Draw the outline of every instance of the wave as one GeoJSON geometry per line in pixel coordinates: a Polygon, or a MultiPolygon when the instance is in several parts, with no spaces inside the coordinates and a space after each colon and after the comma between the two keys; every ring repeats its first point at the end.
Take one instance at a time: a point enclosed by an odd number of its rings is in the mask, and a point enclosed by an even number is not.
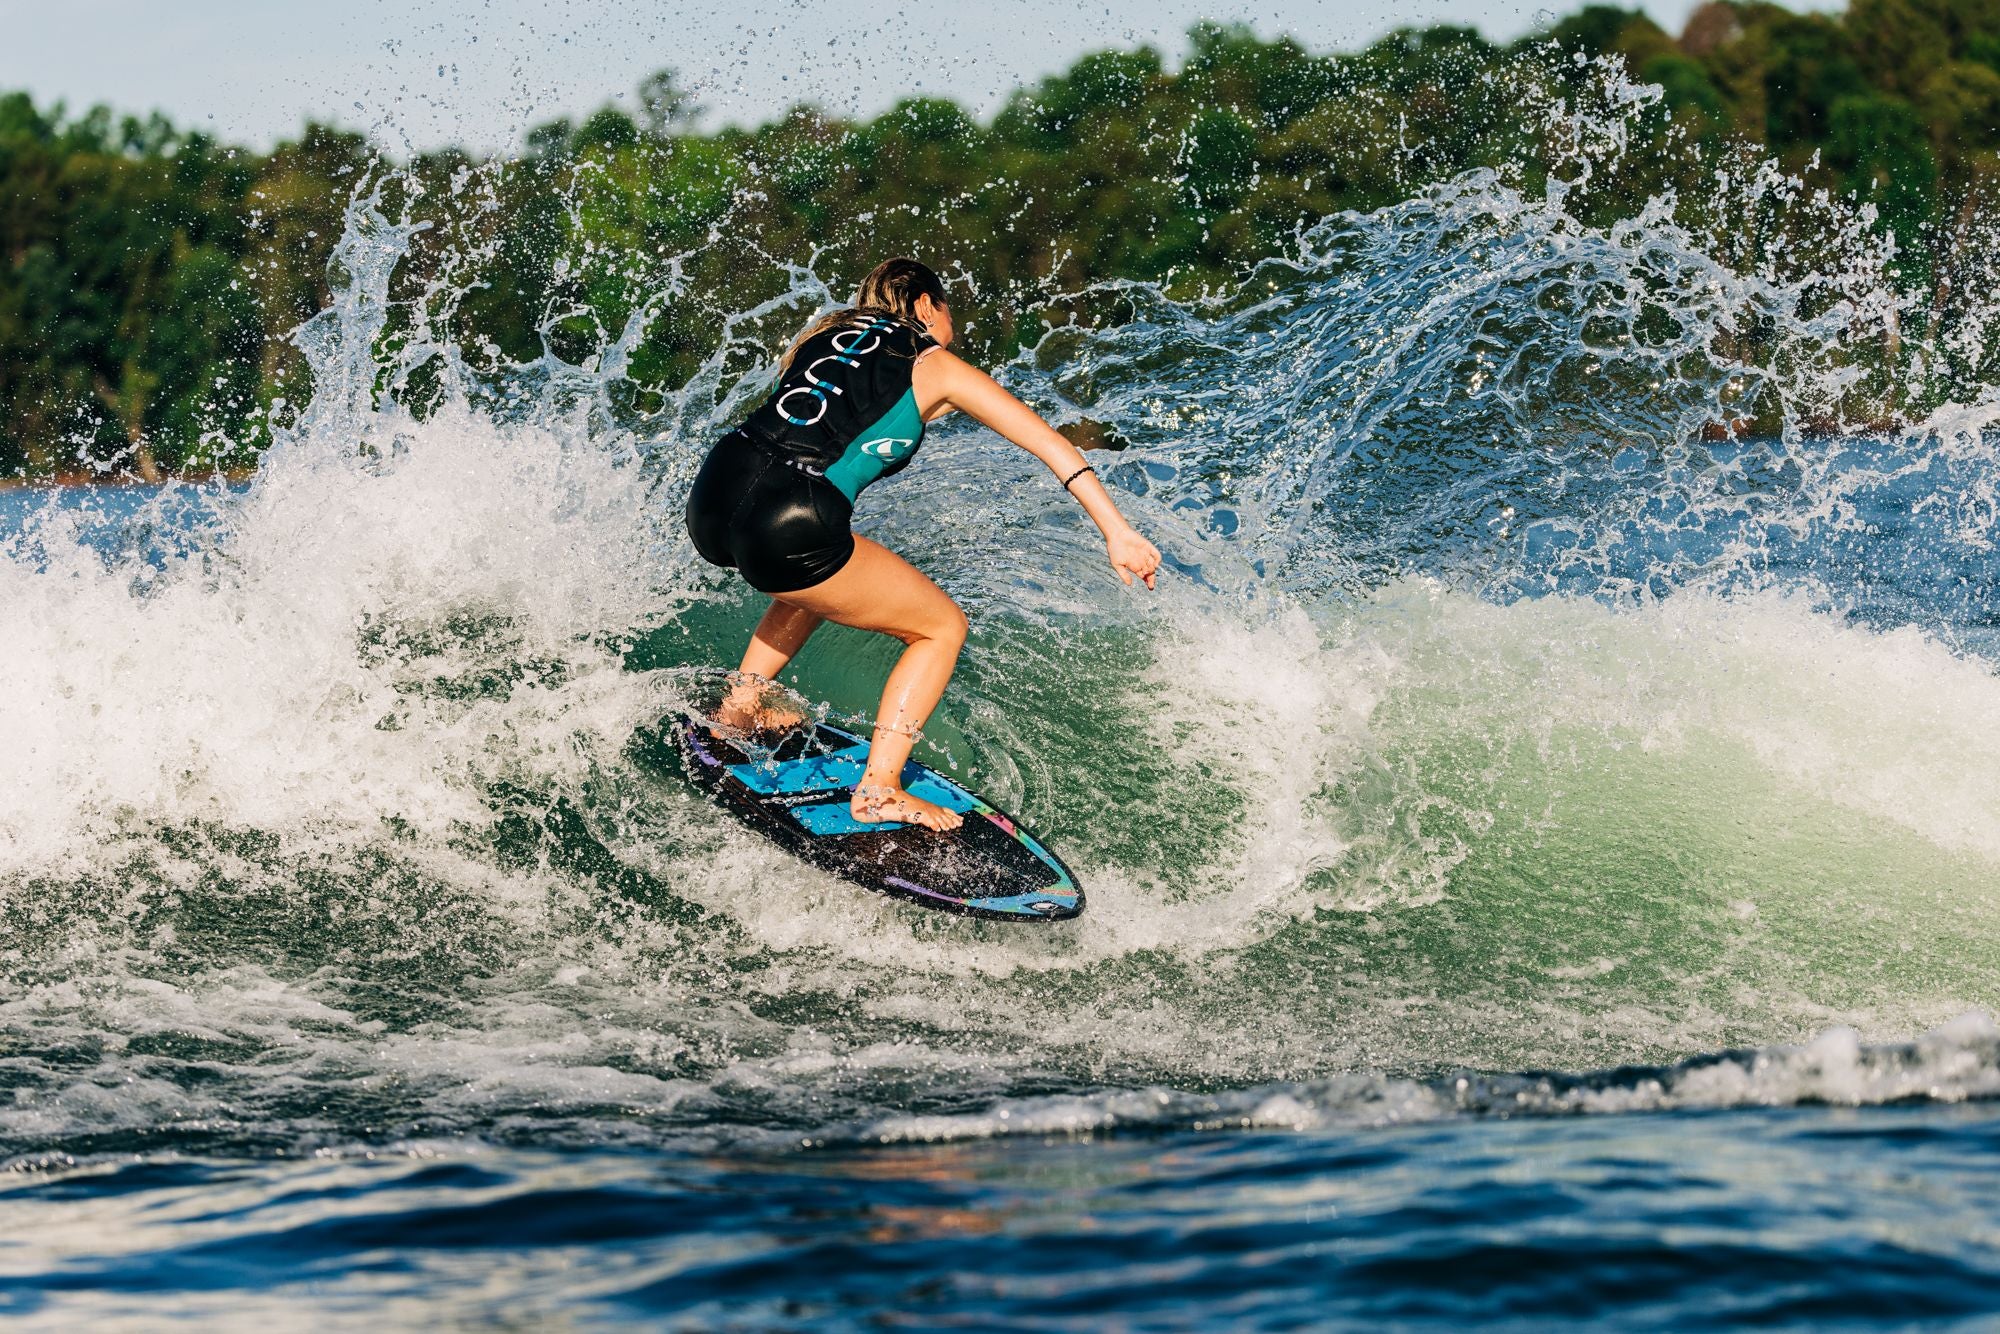
{"type": "Polygon", "coordinates": [[[1805,1044],[1715,1053],[1664,1067],[1627,1067],[1590,1073],[1458,1074],[1428,1082],[1355,1073],[1319,1081],[1197,1094],[1162,1088],[1022,1099],[967,1114],[887,1117],[827,1142],[920,1143],[1015,1136],[1066,1136],[1224,1130],[1316,1131],[1424,1123],[1468,1117],[1537,1117],[1820,1105],[1853,1107],[1988,1100],[2000,1095],[2000,1031],[1985,1012],[1973,1012],[1907,1043],[1867,1045],[1849,1028],[1831,1028],[1805,1044]]]}
{"type": "MultiPolygon", "coordinates": [[[[0,725],[1,1145],[20,1156],[158,1146],[306,1147],[438,1135],[537,1139],[976,1134],[995,1122],[1081,1128],[1360,1116],[1370,1106],[1499,1113],[1855,1097],[1987,1096],[1992,1038],[1962,1024],[1906,1049],[1806,1036],[1842,1024],[1876,1044],[1993,1004],[2000,848],[1993,387],[1906,385],[1907,425],[1833,434],[1817,419],[1851,397],[1897,303],[1873,232],[1830,214],[1831,259],[1729,264],[1716,242],[1653,200],[1607,225],[1577,210],[1584,176],[1531,191],[1502,171],[1435,184],[1389,210],[1327,220],[1233,291],[1187,301],[1136,283],[1084,293],[1105,318],[1055,329],[1002,376],[1057,417],[1091,415],[1134,446],[1100,469],[1175,567],[1159,597],[1133,597],[1105,575],[1093,533],[1032,464],[964,424],[942,429],[863,525],[931,571],[972,612],[973,645],[933,732],[931,752],[1047,832],[1081,873],[1093,906],[1074,927],[1028,935],[864,898],[727,827],[683,785],[656,724],[741,647],[753,602],[684,547],[677,503],[711,430],[755,394],[755,339],[826,296],[811,272],[729,324],[724,348],[684,387],[632,387],[638,315],[587,362],[475,369],[453,341],[448,294],[411,302],[396,284],[421,219],[389,216],[378,182],[350,205],[333,305],[299,333],[315,385],[248,487],[44,506],[13,526],[0,553],[0,693],[22,702],[0,725]],[[1654,1063],[1645,1075],[1436,1077],[1443,1070],[1585,1069],[1654,1063]]],[[[889,646],[831,630],[799,662],[800,691],[853,714],[871,708],[889,646]]]]}

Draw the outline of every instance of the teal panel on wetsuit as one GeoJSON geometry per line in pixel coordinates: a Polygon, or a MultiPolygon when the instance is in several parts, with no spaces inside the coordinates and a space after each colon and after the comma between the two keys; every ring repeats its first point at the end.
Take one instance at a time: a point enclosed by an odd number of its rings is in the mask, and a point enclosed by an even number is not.
{"type": "Polygon", "coordinates": [[[921,441],[924,424],[913,388],[906,392],[887,413],[859,433],[846,447],[841,457],[825,469],[824,476],[852,502],[858,499],[860,491],[904,462],[914,453],[921,441]]]}

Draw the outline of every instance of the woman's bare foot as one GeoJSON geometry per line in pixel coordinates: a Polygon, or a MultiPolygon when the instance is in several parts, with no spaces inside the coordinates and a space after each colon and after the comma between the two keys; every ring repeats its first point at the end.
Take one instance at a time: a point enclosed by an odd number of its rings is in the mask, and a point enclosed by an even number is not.
{"type": "Polygon", "coordinates": [[[715,721],[723,727],[744,731],[783,731],[799,725],[806,718],[802,712],[781,700],[766,700],[766,692],[774,689],[768,681],[742,680],[734,683],[716,711],[715,721]]]}
{"type": "Polygon", "coordinates": [[[884,785],[870,784],[857,787],[849,806],[855,820],[865,823],[894,822],[914,823],[936,831],[947,831],[958,827],[964,822],[961,814],[912,795],[900,788],[884,785]]]}

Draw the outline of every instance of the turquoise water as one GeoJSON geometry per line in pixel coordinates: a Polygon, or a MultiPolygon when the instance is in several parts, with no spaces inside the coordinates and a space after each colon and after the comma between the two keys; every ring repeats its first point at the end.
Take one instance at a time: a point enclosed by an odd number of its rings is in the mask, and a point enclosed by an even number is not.
{"type": "MultiPolygon", "coordinates": [[[[333,305],[299,333],[316,388],[249,486],[0,496],[0,1162],[0,1311],[31,1322],[658,1323],[669,1327],[1292,1328],[1312,1325],[1953,1323],[1995,1310],[1993,1172],[2000,835],[1994,389],[1907,360],[1904,424],[1845,434],[1813,429],[1899,303],[1861,230],[1813,272],[1735,271],[1655,208],[1605,228],[1484,172],[1307,232],[1293,257],[1204,302],[1112,286],[1096,322],[1057,330],[999,373],[1056,418],[1090,414],[1133,442],[1099,470],[1171,562],[1156,596],[1117,585],[1088,526],[1030,460],[964,423],[938,428],[915,469],[871,493],[856,523],[932,572],[969,609],[973,640],[922,756],[1019,812],[1077,868],[1090,911],[1048,931],[944,919],[831,882],[726,824],[684,781],[660,729],[738,649],[759,608],[686,549],[678,503],[708,438],[754,395],[762,339],[825,298],[810,274],[694,381],[632,407],[618,342],[590,365],[468,366],[447,322],[382,341],[395,281],[413,230],[364,194],[349,211],[333,305]],[[1754,398],[1774,430],[1706,430],[1754,398]],[[421,411],[385,387],[424,382],[421,411]]],[[[837,629],[808,647],[791,684],[847,717],[872,708],[891,646],[837,629]]]]}

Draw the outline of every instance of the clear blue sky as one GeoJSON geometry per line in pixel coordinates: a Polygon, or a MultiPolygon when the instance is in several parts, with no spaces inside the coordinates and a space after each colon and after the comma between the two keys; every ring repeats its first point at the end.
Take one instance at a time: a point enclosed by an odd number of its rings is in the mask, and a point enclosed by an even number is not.
{"type": "MultiPolygon", "coordinates": [[[[1495,38],[1512,38],[1576,7],[1483,0],[1135,0],[935,0],[925,5],[800,0],[264,0],[0,0],[0,89],[28,89],[44,105],[63,98],[75,109],[101,100],[123,111],[162,110],[184,125],[260,146],[295,131],[309,115],[370,131],[394,147],[461,142],[487,152],[513,146],[526,125],[631,97],[638,80],[663,65],[677,68],[716,121],[757,122],[798,101],[868,115],[913,92],[948,96],[985,113],[1018,84],[1062,68],[1085,50],[1150,41],[1175,58],[1188,26],[1201,17],[1247,22],[1265,36],[1288,31],[1313,50],[1351,49],[1400,24],[1471,23],[1495,38]]],[[[1695,0],[1645,0],[1643,8],[1676,32],[1695,0]]]]}

